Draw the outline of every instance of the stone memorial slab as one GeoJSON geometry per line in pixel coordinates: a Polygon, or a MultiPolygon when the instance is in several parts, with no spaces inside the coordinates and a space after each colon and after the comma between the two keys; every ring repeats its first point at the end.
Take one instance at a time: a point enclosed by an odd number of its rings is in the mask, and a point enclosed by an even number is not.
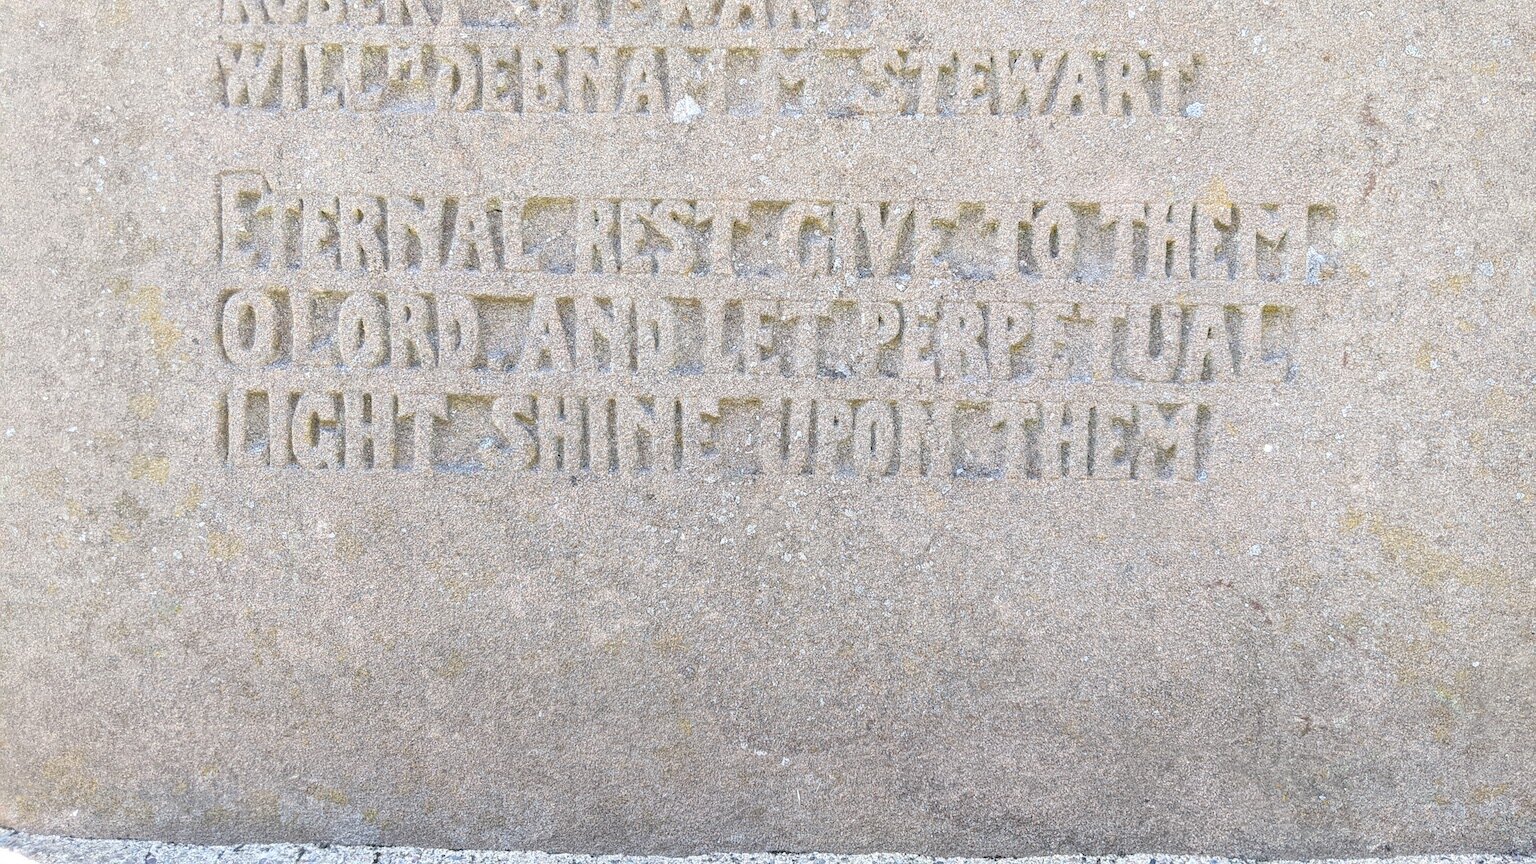
{"type": "Polygon", "coordinates": [[[33,833],[219,843],[328,843],[644,854],[789,850],[983,856],[1155,852],[1298,857],[1534,851],[1536,816],[1536,14],[1527,2],[1116,0],[0,0],[0,824],[33,833]]]}

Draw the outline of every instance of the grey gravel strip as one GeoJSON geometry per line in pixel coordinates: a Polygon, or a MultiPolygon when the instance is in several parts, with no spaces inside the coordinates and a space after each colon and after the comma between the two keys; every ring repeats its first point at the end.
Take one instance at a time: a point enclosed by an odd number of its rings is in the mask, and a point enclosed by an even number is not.
{"type": "MultiPolygon", "coordinates": [[[[446,850],[403,847],[324,846],[292,844],[200,845],[138,841],[84,839],[31,834],[0,828],[0,864],[1253,864],[1254,859],[1218,857],[1145,855],[1109,856],[1056,856],[1000,859],[936,858],[897,854],[840,855],[787,853],[777,854],[722,854],[682,857],[602,855],[596,856],[530,852],[446,850]]],[[[1311,861],[1277,861],[1272,864],[1536,864],[1536,857],[1500,855],[1437,855],[1350,859],[1318,859],[1311,861]]]]}

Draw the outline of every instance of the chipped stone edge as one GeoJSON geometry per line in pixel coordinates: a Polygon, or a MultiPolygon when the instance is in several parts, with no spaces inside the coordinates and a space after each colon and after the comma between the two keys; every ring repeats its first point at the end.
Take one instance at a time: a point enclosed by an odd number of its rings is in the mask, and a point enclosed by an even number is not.
{"type": "MultiPolygon", "coordinates": [[[[486,851],[301,844],[199,845],[151,841],[86,839],[47,835],[35,835],[0,827],[0,864],[1254,864],[1258,859],[1211,856],[1174,855],[1048,856],[988,859],[970,858],[939,858],[901,854],[725,853],[684,857],[564,854],[522,851],[486,851]]],[[[1536,856],[1492,854],[1445,854],[1351,859],[1273,860],[1268,864],[1536,864],[1536,856]]]]}

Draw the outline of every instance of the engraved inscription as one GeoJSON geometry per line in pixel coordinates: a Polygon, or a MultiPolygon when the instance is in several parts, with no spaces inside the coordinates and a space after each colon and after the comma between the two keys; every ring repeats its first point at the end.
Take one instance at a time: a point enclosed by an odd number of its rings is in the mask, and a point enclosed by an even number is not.
{"type": "MultiPolygon", "coordinates": [[[[1202,98],[1204,60],[1197,54],[1170,54],[1130,48],[1118,50],[1003,47],[940,49],[872,45],[865,39],[829,46],[824,39],[792,45],[763,45],[717,23],[713,29],[689,28],[674,42],[644,41],[644,32],[622,27],[623,41],[606,31],[587,43],[560,27],[527,36],[517,29],[473,36],[474,41],[412,41],[391,32],[370,40],[366,30],[348,29],[338,41],[305,41],[300,30],[290,38],[229,32],[215,44],[212,83],[214,102],[227,109],[269,111],[441,111],[507,115],[573,114],[649,116],[682,123],[701,117],[908,117],[1085,118],[1188,117],[1202,98]]],[[[707,20],[717,22],[729,5],[709,7],[707,20]]],[[[799,13],[762,20],[805,20],[799,13]]]]}
{"type": "Polygon", "coordinates": [[[1214,205],[1189,200],[952,202],[921,200],[831,201],[579,198],[558,196],[274,191],[259,173],[233,172],[220,177],[219,257],[224,267],[274,271],[437,271],[696,276],[771,277],[953,277],[962,279],[1103,281],[1107,280],[1319,282],[1334,275],[1336,210],[1326,203],[1255,202],[1214,205]]]}
{"type": "Polygon", "coordinates": [[[477,371],[520,378],[567,372],[588,378],[800,380],[920,382],[999,390],[1050,381],[1135,382],[1197,386],[1232,381],[1283,383],[1295,378],[1295,308],[1279,304],[1170,302],[1143,304],[1068,301],[856,299],[816,300],[769,296],[725,296],[637,293],[601,296],[506,293],[480,295],[270,288],[236,290],[221,297],[214,338],[225,363],[242,370],[301,367],[347,370],[477,371]]]}
{"type": "Polygon", "coordinates": [[[344,471],[509,471],[555,474],[662,474],[713,469],[735,474],[814,475],[831,477],[993,479],[1052,481],[1071,479],[1191,481],[1201,480],[1211,424],[1209,407],[1190,403],[895,399],[855,399],[833,395],[785,396],[766,388],[747,388],[728,396],[696,396],[650,388],[617,394],[581,389],[400,393],[378,390],[306,391],[275,387],[229,392],[215,404],[218,457],[234,467],[344,471]]]}
{"type": "Polygon", "coordinates": [[[641,28],[669,28],[686,32],[718,28],[745,31],[794,30],[826,33],[863,30],[869,28],[873,10],[870,0],[627,0],[618,3],[605,0],[337,0],[304,3],[296,0],[221,0],[221,22],[228,25],[295,25],[318,28],[342,25],[438,26],[443,25],[496,29],[623,30],[641,28]]]}
{"type": "Polygon", "coordinates": [[[1329,203],[1170,201],[1149,196],[1129,201],[738,200],[282,190],[254,171],[221,174],[216,212],[219,277],[206,293],[220,391],[213,417],[216,458],[230,467],[358,471],[497,471],[592,476],[687,472],[842,477],[1203,481],[1222,403],[1252,391],[1294,387],[1301,378],[1310,305],[1337,273],[1337,211],[1329,203]]]}

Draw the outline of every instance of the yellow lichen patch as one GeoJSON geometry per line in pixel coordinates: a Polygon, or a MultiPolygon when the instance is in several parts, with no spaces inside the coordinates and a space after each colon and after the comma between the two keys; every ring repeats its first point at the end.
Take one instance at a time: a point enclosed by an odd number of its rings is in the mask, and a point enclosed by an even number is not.
{"type": "Polygon", "coordinates": [[[1471,283],[1470,277],[1462,275],[1453,275],[1431,282],[1429,288],[1433,297],[1460,297],[1471,283]]]}
{"type": "Polygon", "coordinates": [[[1343,617],[1339,624],[1339,630],[1352,636],[1359,636],[1366,630],[1368,623],[1364,615],[1358,612],[1351,612],[1343,617]]]}
{"type": "Polygon", "coordinates": [[[494,590],[497,580],[495,573],[485,572],[474,572],[472,573],[455,573],[441,577],[441,588],[452,602],[458,603],[465,602],[472,593],[494,590]]]}
{"type": "Polygon", "coordinates": [[[130,523],[141,523],[148,515],[148,511],[137,499],[125,492],[116,499],[113,505],[113,512],[121,519],[130,523]]]}
{"type": "Polygon", "coordinates": [[[170,471],[170,460],[163,456],[153,456],[146,454],[139,454],[134,456],[130,464],[130,478],[134,480],[149,480],[157,484],[164,484],[168,479],[170,471]]]}
{"type": "Polygon", "coordinates": [[[1427,587],[1436,587],[1450,580],[1471,587],[1483,587],[1501,585],[1508,581],[1508,574],[1500,568],[1475,566],[1436,547],[1432,541],[1408,526],[1390,524],[1378,516],[1369,518],[1368,526],[1370,531],[1380,542],[1382,550],[1388,560],[1396,564],[1427,587]]]}
{"type": "Polygon", "coordinates": [[[469,591],[463,579],[455,575],[450,575],[442,578],[442,586],[446,590],[449,600],[456,603],[466,601],[469,591]]]}
{"type": "Polygon", "coordinates": [[[1524,409],[1520,401],[1501,386],[1494,386],[1485,397],[1484,401],[1489,415],[1504,424],[1513,424],[1519,422],[1524,409]]]}
{"type": "Polygon", "coordinates": [[[1399,684],[1408,687],[1416,687],[1432,683],[1434,669],[1430,661],[1430,643],[1423,639],[1413,639],[1388,631],[1379,632],[1377,640],[1383,655],[1391,664],[1399,684]]]}
{"type": "Polygon", "coordinates": [[[129,302],[139,310],[140,321],[148,328],[154,352],[161,361],[169,360],[182,335],[180,329],[164,316],[164,291],[157,286],[146,285],[133,292],[129,302]]]}
{"type": "Polygon", "coordinates": [[[334,544],[336,555],[343,561],[347,563],[355,563],[362,557],[365,547],[363,542],[357,533],[343,528],[337,528],[334,544]]]}
{"type": "Polygon", "coordinates": [[[1286,582],[1299,588],[1310,588],[1320,583],[1325,576],[1322,572],[1312,567],[1303,565],[1298,567],[1289,567],[1282,572],[1281,576],[1286,582]]]}
{"type": "Polygon", "coordinates": [[[161,353],[162,348],[168,354],[180,337],[179,331],[164,318],[164,290],[154,285],[139,286],[136,291],[128,280],[116,280],[112,286],[112,293],[139,311],[139,320],[149,328],[152,341],[156,344],[156,354],[161,353]]]}
{"type": "Polygon", "coordinates": [[[1340,525],[1343,530],[1347,532],[1352,532],[1358,529],[1365,521],[1365,517],[1363,513],[1352,509],[1347,509],[1343,516],[1340,517],[1340,525]]]}
{"type": "Polygon", "coordinates": [[[176,507],[174,512],[177,517],[184,517],[196,509],[201,503],[202,491],[199,485],[193,483],[188,489],[182,500],[176,507]]]}
{"type": "Polygon", "coordinates": [[[447,679],[452,679],[457,677],[463,673],[467,667],[467,662],[459,651],[455,650],[450,652],[447,658],[439,672],[441,676],[447,679]]]}
{"type": "Polygon", "coordinates": [[[56,468],[50,468],[35,472],[27,476],[27,483],[39,497],[57,498],[62,497],[60,491],[63,484],[63,474],[56,468]]]}
{"type": "Polygon", "coordinates": [[[226,562],[231,560],[240,555],[244,547],[243,541],[232,533],[219,531],[209,532],[207,539],[210,557],[217,561],[226,562]]]}
{"type": "Polygon", "coordinates": [[[1496,798],[1506,795],[1512,784],[1508,782],[1498,784],[1484,785],[1473,788],[1469,800],[1474,804],[1484,804],[1496,798]]]}
{"type": "Polygon", "coordinates": [[[246,795],[244,811],[267,824],[278,824],[281,819],[281,809],[279,795],[269,790],[262,790],[246,795]]]}
{"type": "Polygon", "coordinates": [[[1433,707],[1431,713],[1432,717],[1430,729],[1431,735],[1436,744],[1451,744],[1454,725],[1454,715],[1449,707],[1442,704],[1433,707]]]}
{"type": "Polygon", "coordinates": [[[153,395],[145,393],[132,396],[129,400],[128,406],[130,411],[135,418],[141,420],[148,420],[154,413],[157,407],[157,400],[153,395]]]}
{"type": "Polygon", "coordinates": [[[132,21],[130,6],[131,0],[99,0],[96,4],[96,13],[102,26],[113,28],[122,28],[132,21]]]}
{"type": "Polygon", "coordinates": [[[682,652],[687,646],[681,634],[669,634],[660,637],[653,641],[652,646],[659,654],[677,654],[682,652]]]}
{"type": "Polygon", "coordinates": [[[338,806],[348,806],[349,798],[344,792],[317,784],[312,784],[306,790],[307,795],[317,800],[338,806]]]}
{"type": "Polygon", "coordinates": [[[1342,222],[1332,235],[1332,239],[1339,252],[1347,254],[1352,254],[1366,249],[1371,236],[1370,232],[1357,227],[1347,227],[1342,222]]]}
{"type": "Polygon", "coordinates": [[[1228,191],[1223,178],[1213,178],[1202,192],[1197,201],[1202,205],[1215,208],[1231,207],[1234,202],[1228,191]]]}
{"type": "Polygon", "coordinates": [[[67,802],[73,807],[78,807],[96,796],[100,790],[100,783],[91,775],[85,755],[81,751],[71,749],[49,759],[42,764],[41,775],[47,786],[43,796],[48,800],[67,802]]]}
{"type": "Polygon", "coordinates": [[[1434,346],[1428,342],[1421,342],[1415,356],[1414,363],[1415,367],[1422,371],[1430,371],[1434,366],[1434,346]]]}

